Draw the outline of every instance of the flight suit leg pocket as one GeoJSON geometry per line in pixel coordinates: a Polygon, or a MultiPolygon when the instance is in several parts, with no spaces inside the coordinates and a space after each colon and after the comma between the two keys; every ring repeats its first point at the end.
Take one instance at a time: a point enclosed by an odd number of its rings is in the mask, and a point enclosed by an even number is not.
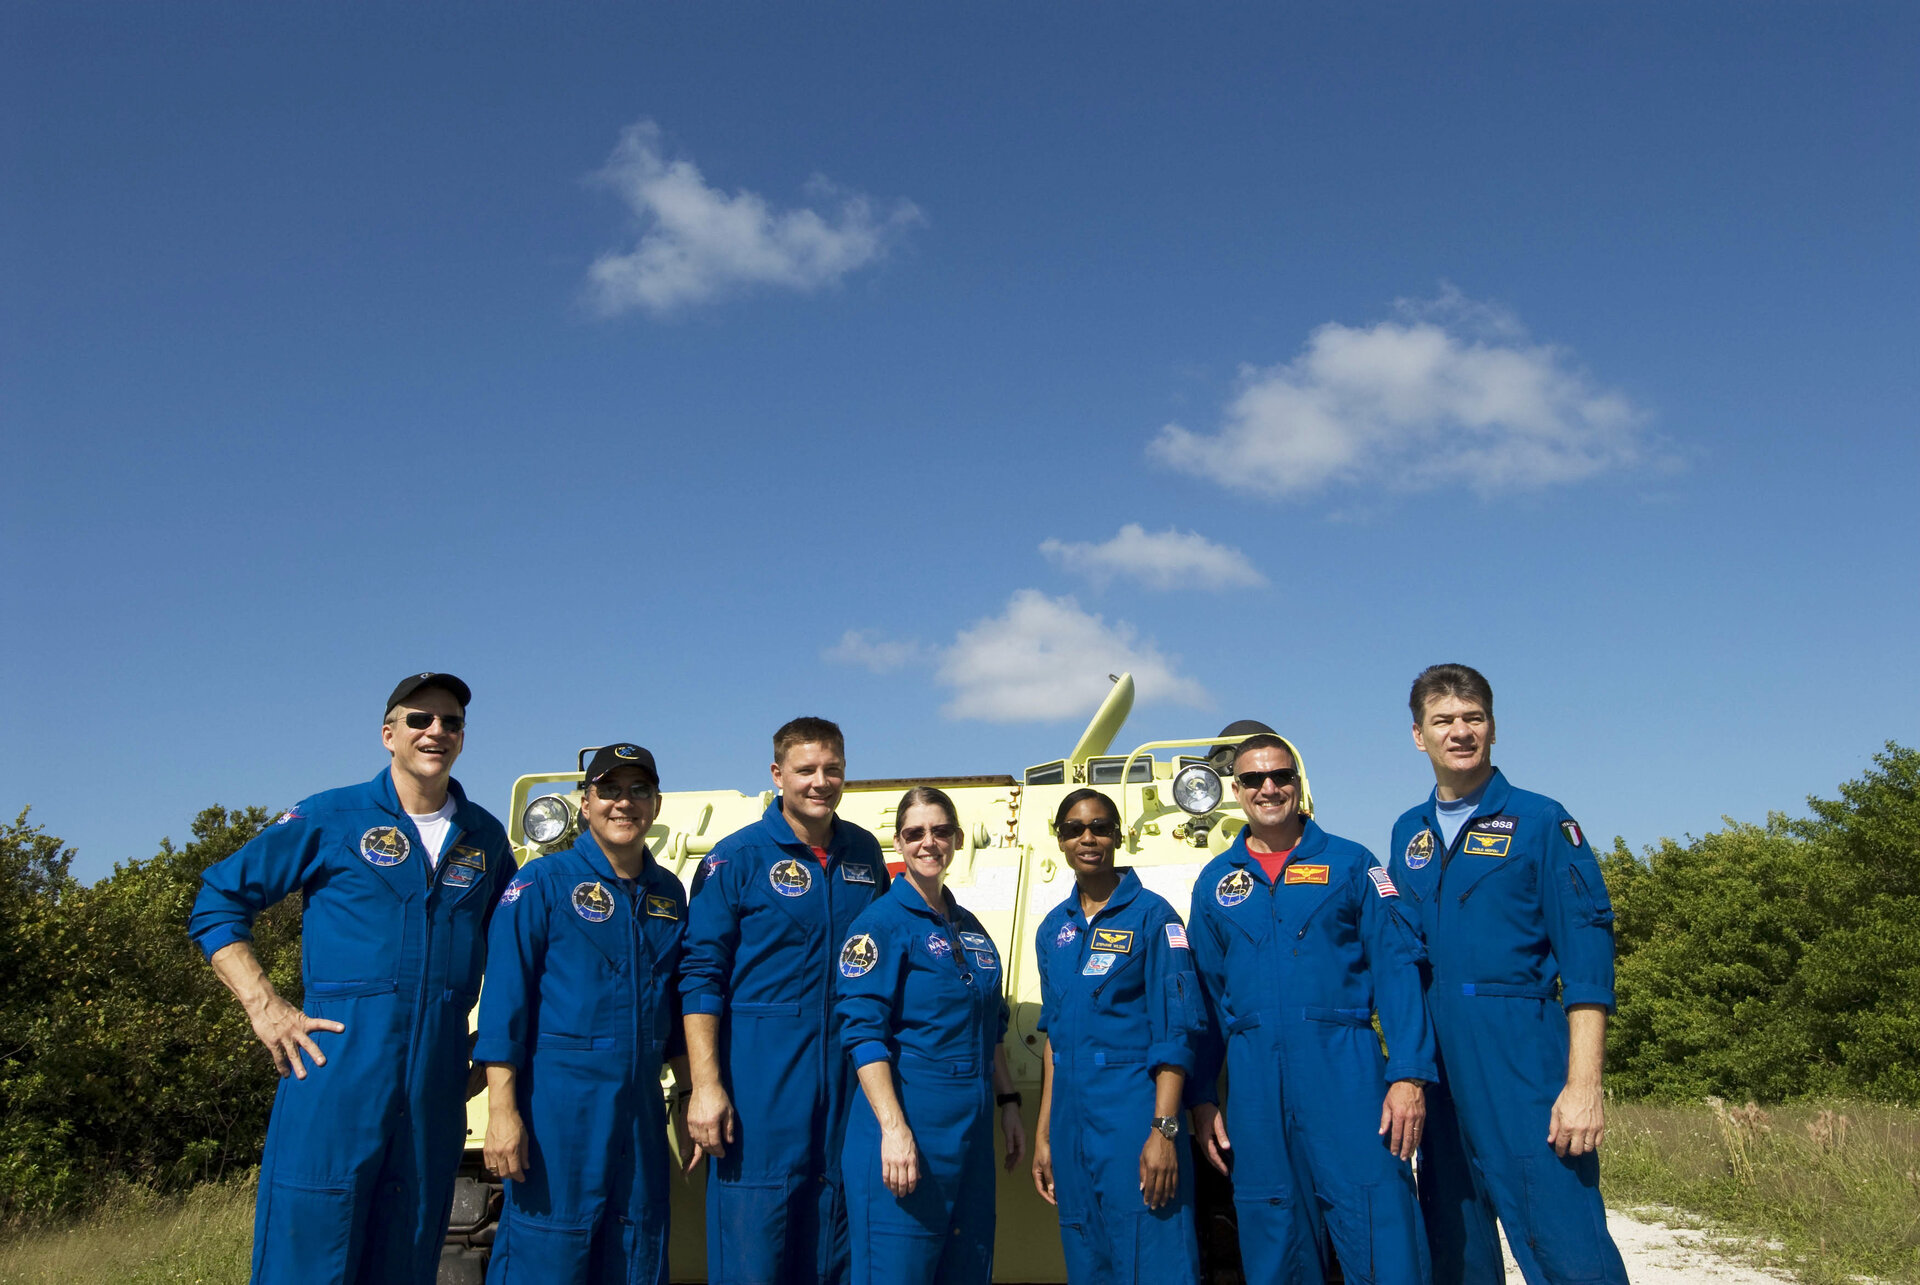
{"type": "Polygon", "coordinates": [[[492,1285],[516,1285],[537,1280],[545,1285],[586,1285],[590,1277],[594,1232],[593,1224],[560,1224],[510,1209],[493,1252],[501,1260],[497,1276],[490,1274],[492,1285]]]}
{"type": "Polygon", "coordinates": [[[1540,1268],[1552,1285],[1568,1282],[1597,1282],[1609,1280],[1608,1264],[1618,1256],[1604,1227],[1604,1206],[1597,1194],[1597,1166],[1592,1157],[1581,1157],[1587,1164],[1550,1155],[1517,1157],[1526,1237],[1540,1268]],[[1583,1181],[1582,1168],[1592,1170],[1593,1183],[1583,1181]]]}
{"type": "Polygon", "coordinates": [[[718,1186],[715,1193],[718,1239],[707,1247],[712,1278],[747,1285],[777,1282],[781,1274],[780,1249],[787,1244],[790,1189],[786,1183],[726,1183],[718,1186]]]}
{"type": "Polygon", "coordinates": [[[1344,1279],[1354,1285],[1372,1285],[1400,1279],[1381,1275],[1376,1243],[1376,1190],[1372,1184],[1344,1185],[1331,1188],[1317,1197],[1321,1214],[1341,1266],[1344,1279]]]}
{"type": "Polygon", "coordinates": [[[263,1248],[258,1263],[257,1285],[327,1285],[348,1279],[355,1221],[353,1184],[314,1184],[277,1179],[270,1181],[266,1195],[268,1206],[262,1229],[263,1248]]]}

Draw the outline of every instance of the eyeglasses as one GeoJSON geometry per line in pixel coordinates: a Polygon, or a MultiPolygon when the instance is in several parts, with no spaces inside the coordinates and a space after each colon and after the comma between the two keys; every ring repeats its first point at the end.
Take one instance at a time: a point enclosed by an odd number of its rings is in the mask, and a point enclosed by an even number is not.
{"type": "Polygon", "coordinates": [[[1234,779],[1241,788],[1250,792],[1258,792],[1269,779],[1277,786],[1283,787],[1294,783],[1298,778],[1298,770],[1290,767],[1268,771],[1252,771],[1236,774],[1234,779]]]}
{"type": "Polygon", "coordinates": [[[943,842],[952,842],[960,833],[960,826],[953,824],[942,824],[931,826],[911,826],[897,832],[897,840],[906,843],[916,843],[929,836],[943,842]]]}
{"type": "Polygon", "coordinates": [[[422,711],[409,711],[404,716],[404,721],[407,727],[414,730],[426,730],[438,719],[442,729],[449,734],[459,734],[463,731],[466,720],[463,716],[439,714],[422,711]]]}
{"type": "Polygon", "coordinates": [[[1119,836],[1121,829],[1119,823],[1109,818],[1092,821],[1068,820],[1060,823],[1056,828],[1057,837],[1064,841],[1071,841],[1080,837],[1083,833],[1090,832],[1097,838],[1111,840],[1119,836]]]}
{"type": "Polygon", "coordinates": [[[636,802],[648,802],[656,796],[656,788],[647,782],[634,782],[623,789],[617,785],[595,782],[592,788],[599,799],[609,802],[616,802],[623,798],[631,799],[636,802]]]}

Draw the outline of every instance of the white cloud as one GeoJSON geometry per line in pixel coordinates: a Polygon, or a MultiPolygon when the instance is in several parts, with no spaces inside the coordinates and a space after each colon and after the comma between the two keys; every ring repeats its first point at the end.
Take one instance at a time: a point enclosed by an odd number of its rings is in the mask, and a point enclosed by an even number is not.
{"type": "Polygon", "coordinates": [[[822,658],[831,662],[859,666],[876,673],[891,672],[926,658],[926,649],[916,641],[888,640],[866,630],[847,630],[836,644],[823,650],[822,658]]]}
{"type": "Polygon", "coordinates": [[[1264,585],[1266,580],[1241,551],[1214,543],[1196,533],[1173,530],[1149,534],[1138,523],[1128,523],[1108,542],[1064,542],[1051,538],[1041,543],[1040,552],[1070,571],[1085,575],[1099,585],[1121,576],[1134,577],[1154,589],[1218,589],[1264,585]]]}
{"type": "Polygon", "coordinates": [[[1015,591],[1002,614],[960,630],[951,646],[942,650],[936,678],[955,693],[942,712],[951,717],[997,722],[1051,721],[1090,714],[1110,691],[1109,674],[1132,670],[1140,700],[1207,707],[1211,698],[1198,682],[1177,672],[1177,658],[1165,655],[1150,641],[1139,641],[1132,625],[1117,621],[1109,626],[1099,615],[1082,611],[1073,597],[1049,598],[1035,589],[1015,591]]]}
{"type": "Polygon", "coordinates": [[[1209,434],[1168,423],[1151,443],[1149,454],[1170,467],[1258,495],[1287,498],[1340,483],[1415,490],[1462,485],[1483,494],[1567,483],[1648,461],[1653,449],[1642,432],[1646,415],[1619,392],[1599,387],[1557,346],[1530,343],[1511,313],[1468,300],[1449,286],[1435,300],[1398,302],[1400,318],[1358,328],[1332,322],[1315,329],[1300,355],[1281,366],[1242,368],[1240,388],[1217,431],[1209,434]]]}
{"type": "Polygon", "coordinates": [[[645,119],[627,128],[596,180],[613,189],[632,210],[641,228],[638,242],[630,252],[602,254],[588,269],[588,295],[603,316],[644,308],[658,315],[739,289],[763,284],[806,292],[827,285],[884,256],[906,229],[925,221],[915,204],[901,199],[882,215],[862,193],[843,193],[819,175],[806,185],[810,205],[775,211],[759,194],[743,189],[730,194],[709,185],[692,161],[666,159],[657,124],[645,119]]]}

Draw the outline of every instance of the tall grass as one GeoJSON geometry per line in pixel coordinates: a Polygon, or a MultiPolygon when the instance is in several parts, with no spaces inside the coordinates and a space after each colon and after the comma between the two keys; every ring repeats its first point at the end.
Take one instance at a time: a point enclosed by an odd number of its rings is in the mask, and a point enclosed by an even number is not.
{"type": "Polygon", "coordinates": [[[1890,1281],[1920,1283],[1920,1110],[1852,1103],[1831,1103],[1761,1109],[1709,1100],[1703,1105],[1610,1104],[1601,1176],[1608,1205],[1616,1207],[1656,1204],[1684,1211],[1701,1224],[1746,1240],[1750,1256],[1766,1265],[1787,1268],[1807,1282],[1840,1285],[1866,1275],[1890,1281]]]}
{"type": "Polygon", "coordinates": [[[246,1285],[250,1267],[255,1179],[251,1173],[240,1179],[199,1186],[183,1199],[163,1199],[144,1187],[128,1184],[106,1196],[92,1214],[64,1228],[13,1235],[0,1244],[0,1285],[246,1285]]]}

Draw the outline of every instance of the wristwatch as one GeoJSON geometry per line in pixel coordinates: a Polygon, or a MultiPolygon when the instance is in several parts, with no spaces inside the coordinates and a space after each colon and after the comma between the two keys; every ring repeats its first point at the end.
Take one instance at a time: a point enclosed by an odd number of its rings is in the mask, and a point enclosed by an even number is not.
{"type": "Polygon", "coordinates": [[[1163,1137],[1171,1141],[1176,1138],[1180,1130],[1180,1123],[1177,1115],[1167,1117],[1154,1117],[1153,1122],[1153,1128],[1163,1137]]]}

